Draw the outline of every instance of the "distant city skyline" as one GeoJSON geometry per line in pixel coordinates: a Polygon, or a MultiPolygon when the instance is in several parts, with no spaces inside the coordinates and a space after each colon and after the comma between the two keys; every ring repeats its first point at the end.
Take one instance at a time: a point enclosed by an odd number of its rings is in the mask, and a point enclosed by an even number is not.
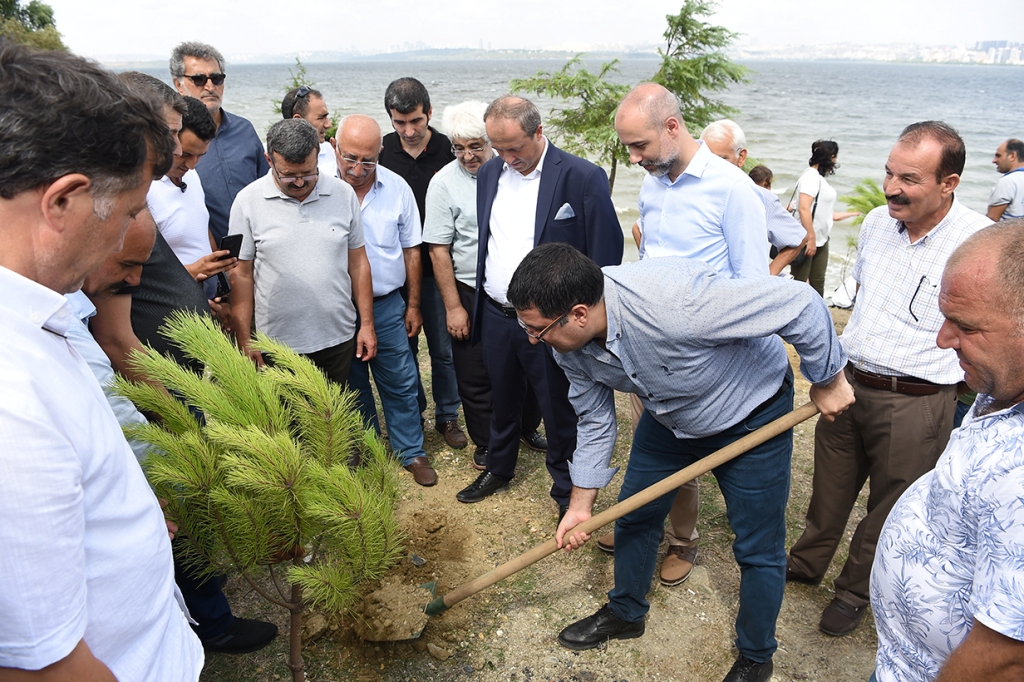
{"type": "MultiPolygon", "coordinates": [[[[621,2],[610,0],[564,0],[558,4],[539,0],[521,0],[514,5],[494,0],[448,0],[438,3],[411,4],[388,0],[357,4],[312,0],[297,4],[252,0],[242,4],[212,0],[187,8],[153,0],[106,0],[99,4],[70,0],[50,0],[58,29],[71,50],[92,58],[166,59],[174,45],[187,39],[212,43],[231,61],[250,61],[261,56],[290,56],[320,52],[366,54],[407,51],[417,44],[428,48],[543,49],[576,52],[653,48],[661,44],[666,14],[679,12],[682,0],[647,0],[629,5],[628,16],[624,16],[621,2]]],[[[972,47],[980,41],[1024,42],[1024,4],[1019,0],[984,0],[966,13],[962,3],[946,0],[861,0],[852,3],[847,0],[726,0],[708,21],[741,34],[734,47],[741,51],[795,45],[863,44],[906,44],[972,47]]]]}

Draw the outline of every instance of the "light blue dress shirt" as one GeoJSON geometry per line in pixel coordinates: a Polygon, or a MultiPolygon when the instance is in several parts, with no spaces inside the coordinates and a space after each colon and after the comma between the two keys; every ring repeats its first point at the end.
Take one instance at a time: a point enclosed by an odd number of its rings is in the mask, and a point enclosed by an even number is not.
{"type": "MultiPolygon", "coordinates": [[[[134,424],[147,424],[147,420],[136,408],[132,402],[116,393],[113,389],[115,374],[108,357],[88,330],[88,320],[96,314],[96,308],[87,296],[80,290],[66,295],[76,319],[67,329],[66,335],[69,342],[87,363],[98,382],[119,424],[123,427],[134,424]]],[[[140,464],[147,457],[150,451],[149,444],[129,438],[128,442],[140,464]]]]}
{"type": "Polygon", "coordinates": [[[643,182],[638,203],[642,236],[640,247],[640,258],[678,256],[699,260],[730,277],[756,277],[769,275],[765,205],[750,178],[735,166],[713,155],[701,142],[700,147],[683,172],[672,182],[667,175],[659,177],[648,175],[643,182]]]}
{"type": "Polygon", "coordinates": [[[799,221],[787,210],[783,207],[778,196],[773,192],[755,184],[755,188],[761,197],[765,209],[768,238],[769,243],[779,249],[798,246],[807,235],[807,231],[799,221]]]}
{"type": "Polygon", "coordinates": [[[571,383],[569,397],[579,417],[577,448],[569,468],[574,486],[586,488],[605,487],[617,471],[608,467],[617,434],[614,391],[636,393],[645,409],[680,440],[712,436],[740,422],[779,390],[789,364],[781,338],[794,345],[801,358],[801,372],[814,385],[828,384],[842,369],[848,360],[838,341],[828,309],[820,297],[804,283],[773,277],[730,279],[693,259],[666,257],[604,268],[607,335],[604,345],[595,339],[577,351],[553,355],[571,383]]]}
{"type": "Polygon", "coordinates": [[[361,213],[367,257],[370,263],[374,298],[392,293],[406,282],[406,270],[403,249],[420,245],[422,232],[418,209],[411,189],[405,180],[385,167],[378,165],[376,169],[376,178],[372,187],[361,202],[361,213]]]}

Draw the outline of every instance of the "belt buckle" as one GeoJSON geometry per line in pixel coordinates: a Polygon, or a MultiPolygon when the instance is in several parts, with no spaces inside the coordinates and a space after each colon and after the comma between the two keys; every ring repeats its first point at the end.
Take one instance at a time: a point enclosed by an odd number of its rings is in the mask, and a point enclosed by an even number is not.
{"type": "Polygon", "coordinates": [[[894,392],[898,392],[898,382],[897,377],[893,376],[890,377],[891,383],[891,391],[894,392]]]}

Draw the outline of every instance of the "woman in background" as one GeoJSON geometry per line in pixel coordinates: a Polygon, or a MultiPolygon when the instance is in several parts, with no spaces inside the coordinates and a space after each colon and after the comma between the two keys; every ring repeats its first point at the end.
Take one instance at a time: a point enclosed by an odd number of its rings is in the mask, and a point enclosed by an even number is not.
{"type": "Polygon", "coordinates": [[[823,296],[825,275],[828,263],[828,249],[829,235],[835,220],[842,220],[860,215],[856,212],[834,212],[838,193],[825,181],[826,176],[834,174],[837,167],[838,144],[832,140],[817,140],[812,145],[808,168],[799,178],[796,189],[798,194],[797,217],[808,233],[808,241],[804,252],[806,257],[798,264],[795,260],[791,268],[791,274],[797,281],[808,281],[818,294],[823,296]]]}

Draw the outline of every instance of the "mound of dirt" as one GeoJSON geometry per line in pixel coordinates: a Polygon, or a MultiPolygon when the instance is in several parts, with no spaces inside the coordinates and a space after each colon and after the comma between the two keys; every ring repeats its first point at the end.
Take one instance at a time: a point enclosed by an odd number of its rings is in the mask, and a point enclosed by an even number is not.
{"type": "Polygon", "coordinates": [[[433,597],[428,589],[417,586],[401,584],[389,584],[367,596],[364,601],[353,609],[354,620],[353,627],[358,635],[365,640],[375,642],[413,639],[419,636],[428,620],[428,616],[423,611],[424,607],[433,597]]]}

